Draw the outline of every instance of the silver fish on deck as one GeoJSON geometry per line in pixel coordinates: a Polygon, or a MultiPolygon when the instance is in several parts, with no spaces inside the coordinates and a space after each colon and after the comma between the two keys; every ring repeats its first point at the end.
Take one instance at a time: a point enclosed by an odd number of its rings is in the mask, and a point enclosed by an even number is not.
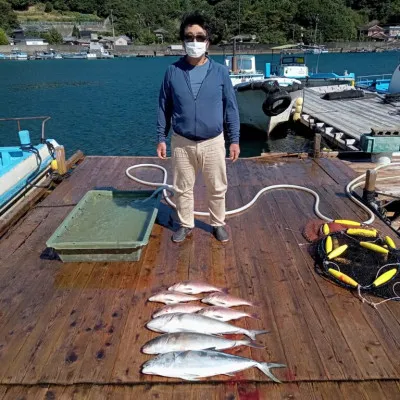
{"type": "Polygon", "coordinates": [[[238,306],[242,305],[255,306],[252,302],[233,296],[224,293],[216,292],[218,293],[213,293],[209,295],[201,300],[204,304],[205,303],[217,306],[228,307],[238,306]]]}
{"type": "Polygon", "coordinates": [[[147,374],[158,375],[166,377],[171,377],[194,381],[200,378],[209,377],[217,375],[227,375],[231,376],[235,373],[255,366],[276,383],[281,383],[270,371],[271,368],[282,368],[287,366],[283,364],[260,362],[246,358],[220,352],[208,350],[201,351],[195,351],[173,352],[162,354],[144,363],[142,367],[142,373],[147,374]]]}
{"type": "Polygon", "coordinates": [[[204,307],[199,305],[187,303],[182,303],[184,304],[179,303],[179,304],[168,305],[153,313],[152,318],[155,318],[162,315],[176,313],[194,313],[199,311],[203,309],[204,307]]]}
{"type": "Polygon", "coordinates": [[[196,313],[215,319],[222,321],[229,321],[239,319],[245,317],[253,318],[258,320],[260,318],[255,314],[250,314],[246,312],[226,307],[216,306],[207,307],[203,308],[196,313]]]}
{"type": "Polygon", "coordinates": [[[198,294],[206,292],[221,292],[224,290],[204,282],[194,281],[182,281],[184,282],[177,283],[167,289],[170,290],[180,292],[188,294],[198,294]]]}
{"type": "Polygon", "coordinates": [[[219,321],[199,314],[175,313],[177,314],[167,314],[153,319],[146,324],[147,328],[156,332],[170,333],[183,332],[194,332],[208,334],[215,334],[219,335],[226,334],[243,334],[255,340],[257,335],[268,333],[268,331],[262,330],[249,330],[232,325],[226,322],[219,321]]]}
{"type": "Polygon", "coordinates": [[[171,333],[162,335],[155,338],[146,343],[142,348],[142,352],[146,354],[161,354],[176,351],[199,350],[209,349],[218,350],[230,349],[231,348],[243,345],[255,348],[264,348],[265,346],[254,342],[248,339],[240,340],[231,340],[223,337],[192,332],[180,332],[178,333],[171,333]]]}
{"type": "Polygon", "coordinates": [[[148,301],[155,302],[160,302],[166,304],[176,304],[184,302],[200,300],[200,299],[194,296],[178,292],[170,291],[164,291],[157,293],[150,297],[148,301]]]}

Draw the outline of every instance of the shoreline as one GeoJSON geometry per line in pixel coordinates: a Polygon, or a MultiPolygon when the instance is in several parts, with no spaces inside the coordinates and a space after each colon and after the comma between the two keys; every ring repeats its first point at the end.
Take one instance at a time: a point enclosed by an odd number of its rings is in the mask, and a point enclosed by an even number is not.
{"type": "MultiPolygon", "coordinates": [[[[165,45],[151,45],[147,46],[137,45],[132,45],[128,46],[116,46],[108,51],[118,57],[149,57],[172,56],[180,56],[184,55],[184,50],[171,50],[169,46],[165,45]]],[[[59,53],[76,53],[88,50],[88,46],[72,45],[37,45],[33,46],[27,45],[15,46],[7,45],[2,45],[0,48],[0,53],[8,54],[17,49],[28,54],[29,57],[37,52],[45,52],[51,49],[59,53]]],[[[376,53],[400,50],[397,48],[386,46],[378,47],[372,43],[364,42],[356,43],[340,43],[341,46],[331,47],[327,46],[328,53],[376,53]]],[[[237,46],[237,54],[251,54],[255,55],[274,54],[279,54],[281,50],[277,49],[273,50],[271,45],[255,45],[241,44],[237,46]]],[[[210,46],[208,53],[211,55],[221,55],[230,54],[232,51],[231,47],[222,48],[218,46],[210,46]]],[[[303,54],[305,50],[295,49],[286,49],[287,54],[303,54]]]]}

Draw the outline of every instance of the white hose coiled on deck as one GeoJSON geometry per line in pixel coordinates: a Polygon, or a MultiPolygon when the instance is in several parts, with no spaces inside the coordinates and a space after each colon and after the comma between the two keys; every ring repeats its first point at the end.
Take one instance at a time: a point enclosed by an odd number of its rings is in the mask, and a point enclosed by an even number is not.
{"type": "MultiPolygon", "coordinates": [[[[174,188],[172,185],[167,184],[168,172],[164,167],[156,164],[138,164],[127,168],[126,175],[131,179],[141,184],[148,186],[158,186],[156,193],[161,190],[167,203],[174,208],[176,207],[169,197],[167,192],[173,192],[174,188]],[[157,183],[145,181],[133,176],[129,171],[140,168],[153,168],[161,170],[164,174],[163,178],[163,182],[157,183]]],[[[302,186],[285,184],[266,186],[265,188],[261,189],[249,203],[237,209],[227,211],[225,215],[229,216],[237,214],[246,210],[252,206],[262,194],[270,190],[279,189],[288,189],[304,191],[311,194],[315,198],[314,207],[314,212],[319,218],[328,222],[332,222],[334,220],[324,215],[319,211],[320,197],[314,190],[302,186]]],[[[346,187],[346,193],[352,201],[368,213],[370,217],[364,224],[371,224],[374,220],[375,217],[373,213],[368,207],[358,200],[352,195],[352,190],[364,183],[359,181],[365,178],[366,174],[363,174],[350,182],[346,187]]],[[[374,170],[378,170],[382,168],[400,165],[400,163],[394,163],[377,166],[374,170]]],[[[194,211],[194,215],[199,216],[208,216],[211,215],[207,212],[194,211]]],[[[399,175],[380,179],[377,181],[396,178],[400,179],[399,175]]]]}

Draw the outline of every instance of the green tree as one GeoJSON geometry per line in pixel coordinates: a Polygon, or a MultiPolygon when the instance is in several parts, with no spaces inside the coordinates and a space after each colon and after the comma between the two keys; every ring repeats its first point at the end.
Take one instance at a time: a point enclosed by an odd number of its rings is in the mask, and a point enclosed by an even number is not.
{"type": "Polygon", "coordinates": [[[48,40],[46,41],[50,44],[62,44],[63,42],[63,38],[61,34],[54,28],[52,28],[46,33],[44,33],[41,35],[43,39],[48,40]]]}
{"type": "Polygon", "coordinates": [[[139,41],[143,44],[145,45],[149,45],[155,43],[156,39],[155,35],[147,30],[143,30],[145,31],[142,31],[139,37],[139,41]]]}
{"type": "Polygon", "coordinates": [[[53,10],[53,4],[50,2],[46,2],[45,8],[44,11],[46,13],[51,13],[53,10]]]}
{"type": "Polygon", "coordinates": [[[16,10],[26,10],[30,4],[30,1],[28,0],[9,0],[8,3],[10,3],[13,9],[16,10]]]}
{"type": "Polygon", "coordinates": [[[6,33],[3,29],[0,28],[0,45],[8,45],[9,43],[6,33]]]}
{"type": "Polygon", "coordinates": [[[3,0],[0,0],[0,28],[4,29],[6,32],[10,32],[10,31],[18,26],[18,24],[17,17],[15,13],[12,9],[10,4],[3,0]]]}
{"type": "Polygon", "coordinates": [[[80,38],[80,31],[79,29],[75,24],[72,31],[72,36],[78,38],[80,38]]]}

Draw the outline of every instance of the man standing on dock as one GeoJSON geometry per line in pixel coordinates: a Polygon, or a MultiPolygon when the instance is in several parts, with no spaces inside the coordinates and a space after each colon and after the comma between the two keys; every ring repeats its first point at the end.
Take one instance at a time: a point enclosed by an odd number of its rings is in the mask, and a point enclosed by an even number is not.
{"type": "Polygon", "coordinates": [[[175,201],[180,227],[171,237],[174,242],[182,242],[191,234],[194,227],[194,204],[193,191],[197,171],[202,172],[207,188],[209,213],[214,236],[221,242],[228,242],[229,236],[225,226],[225,197],[227,186],[225,141],[223,131],[225,124],[230,144],[230,159],[235,162],[239,156],[239,116],[236,98],[227,67],[215,62],[206,56],[211,30],[205,18],[197,12],[185,17],[180,27],[180,35],[187,55],[168,67],[160,90],[157,129],[158,139],[157,154],[160,159],[166,159],[166,138],[172,124],[171,150],[173,173],[173,184],[175,191],[175,201]]]}

